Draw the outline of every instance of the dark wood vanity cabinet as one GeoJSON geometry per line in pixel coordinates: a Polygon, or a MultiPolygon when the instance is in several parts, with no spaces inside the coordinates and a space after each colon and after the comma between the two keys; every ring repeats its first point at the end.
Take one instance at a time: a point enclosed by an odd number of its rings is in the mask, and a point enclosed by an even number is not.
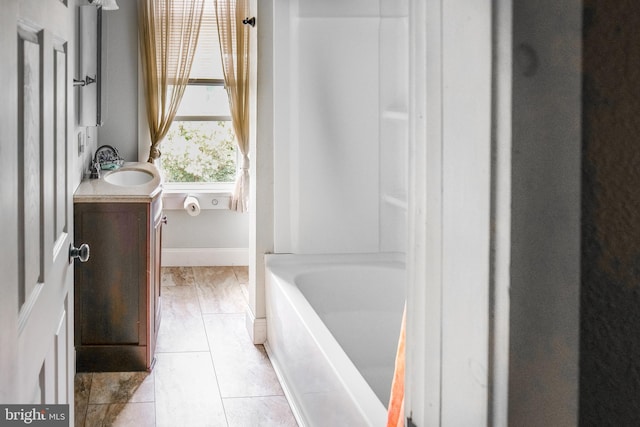
{"type": "Polygon", "coordinates": [[[77,372],[134,371],[150,370],[153,364],[156,339],[160,322],[161,290],[160,264],[162,221],[162,208],[161,195],[148,202],[108,202],[75,203],[74,219],[76,240],[88,243],[90,248],[90,259],[84,263],[75,263],[75,330],[76,368],[77,372]]]}

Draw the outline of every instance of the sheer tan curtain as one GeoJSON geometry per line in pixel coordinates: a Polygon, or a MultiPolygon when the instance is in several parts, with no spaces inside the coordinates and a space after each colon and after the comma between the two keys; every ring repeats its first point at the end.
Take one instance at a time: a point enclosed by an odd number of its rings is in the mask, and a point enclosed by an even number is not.
{"type": "Polygon", "coordinates": [[[167,133],[175,115],[187,84],[200,30],[204,0],[138,0],[139,33],[147,113],[151,142],[150,152],[148,161],[152,162],[160,156],[158,145],[167,133]]]}
{"type": "Polygon", "coordinates": [[[215,0],[216,20],[221,48],[225,85],[228,92],[233,125],[242,159],[241,169],[236,179],[235,189],[231,204],[231,209],[241,212],[248,211],[249,193],[249,30],[250,26],[242,24],[242,20],[248,16],[248,0],[215,0]]]}

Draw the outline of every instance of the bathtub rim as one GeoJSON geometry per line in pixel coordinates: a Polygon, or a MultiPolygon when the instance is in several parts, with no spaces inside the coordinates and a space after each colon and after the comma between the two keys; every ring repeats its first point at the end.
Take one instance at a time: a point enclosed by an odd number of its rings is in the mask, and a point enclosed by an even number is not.
{"type": "Polygon", "coordinates": [[[265,254],[265,272],[276,270],[277,276],[293,282],[295,275],[292,271],[301,272],[290,268],[293,266],[315,267],[315,270],[322,266],[327,266],[331,268],[344,267],[355,265],[372,266],[379,266],[383,265],[387,267],[406,270],[405,254],[396,252],[386,252],[382,253],[357,253],[335,254],[292,254],[288,253],[280,254],[265,254]]]}
{"type": "MultiPolygon", "coordinates": [[[[332,254],[265,254],[265,287],[275,286],[270,281],[277,281],[277,286],[284,288],[283,293],[295,314],[300,316],[302,310],[309,310],[312,314],[303,325],[315,343],[321,341],[330,343],[331,347],[336,346],[342,350],[341,346],[313,308],[297,285],[295,279],[299,274],[330,269],[350,268],[360,266],[397,269],[406,271],[404,253],[384,253],[332,254]]],[[[342,351],[330,358],[327,357],[327,348],[317,345],[325,359],[334,371],[345,373],[355,369],[359,375],[355,378],[337,377],[345,390],[355,403],[359,412],[370,425],[375,426],[387,418],[387,402],[381,402],[347,354],[342,351]],[[353,397],[357,396],[366,396],[366,403],[353,397]],[[370,404],[374,398],[379,405],[370,404]]],[[[264,345],[296,419],[301,426],[307,425],[304,413],[288,384],[286,370],[283,370],[270,344],[268,331],[267,338],[264,345]]],[[[269,291],[265,288],[265,301],[269,291]]]]}

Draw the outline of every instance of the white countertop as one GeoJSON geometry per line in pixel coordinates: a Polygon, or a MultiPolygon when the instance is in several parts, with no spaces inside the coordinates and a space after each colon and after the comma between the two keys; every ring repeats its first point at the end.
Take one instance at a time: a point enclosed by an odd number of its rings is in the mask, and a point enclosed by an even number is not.
{"type": "Polygon", "coordinates": [[[117,202],[135,203],[136,202],[149,202],[161,194],[162,190],[162,180],[159,172],[153,164],[146,162],[127,162],[120,168],[113,171],[101,171],[101,177],[98,179],[86,179],[81,182],[74,194],[74,202],[106,203],[117,202]],[[123,186],[109,183],[104,179],[110,174],[125,170],[138,170],[145,171],[153,175],[152,179],[144,184],[123,186]]]}

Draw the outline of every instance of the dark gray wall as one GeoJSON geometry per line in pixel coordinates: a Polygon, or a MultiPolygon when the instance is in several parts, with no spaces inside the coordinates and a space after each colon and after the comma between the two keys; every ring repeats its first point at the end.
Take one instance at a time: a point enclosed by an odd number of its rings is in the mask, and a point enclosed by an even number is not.
{"type": "Polygon", "coordinates": [[[580,426],[640,426],[640,302],[640,4],[635,0],[585,0],[584,5],[584,27],[583,44],[584,54],[583,111],[582,248],[580,426]]]}
{"type": "Polygon", "coordinates": [[[580,0],[542,0],[534,2],[513,2],[512,175],[510,319],[509,388],[509,426],[575,426],[577,422],[578,393],[580,254],[581,69],[580,62],[582,4],[580,0]]]}

